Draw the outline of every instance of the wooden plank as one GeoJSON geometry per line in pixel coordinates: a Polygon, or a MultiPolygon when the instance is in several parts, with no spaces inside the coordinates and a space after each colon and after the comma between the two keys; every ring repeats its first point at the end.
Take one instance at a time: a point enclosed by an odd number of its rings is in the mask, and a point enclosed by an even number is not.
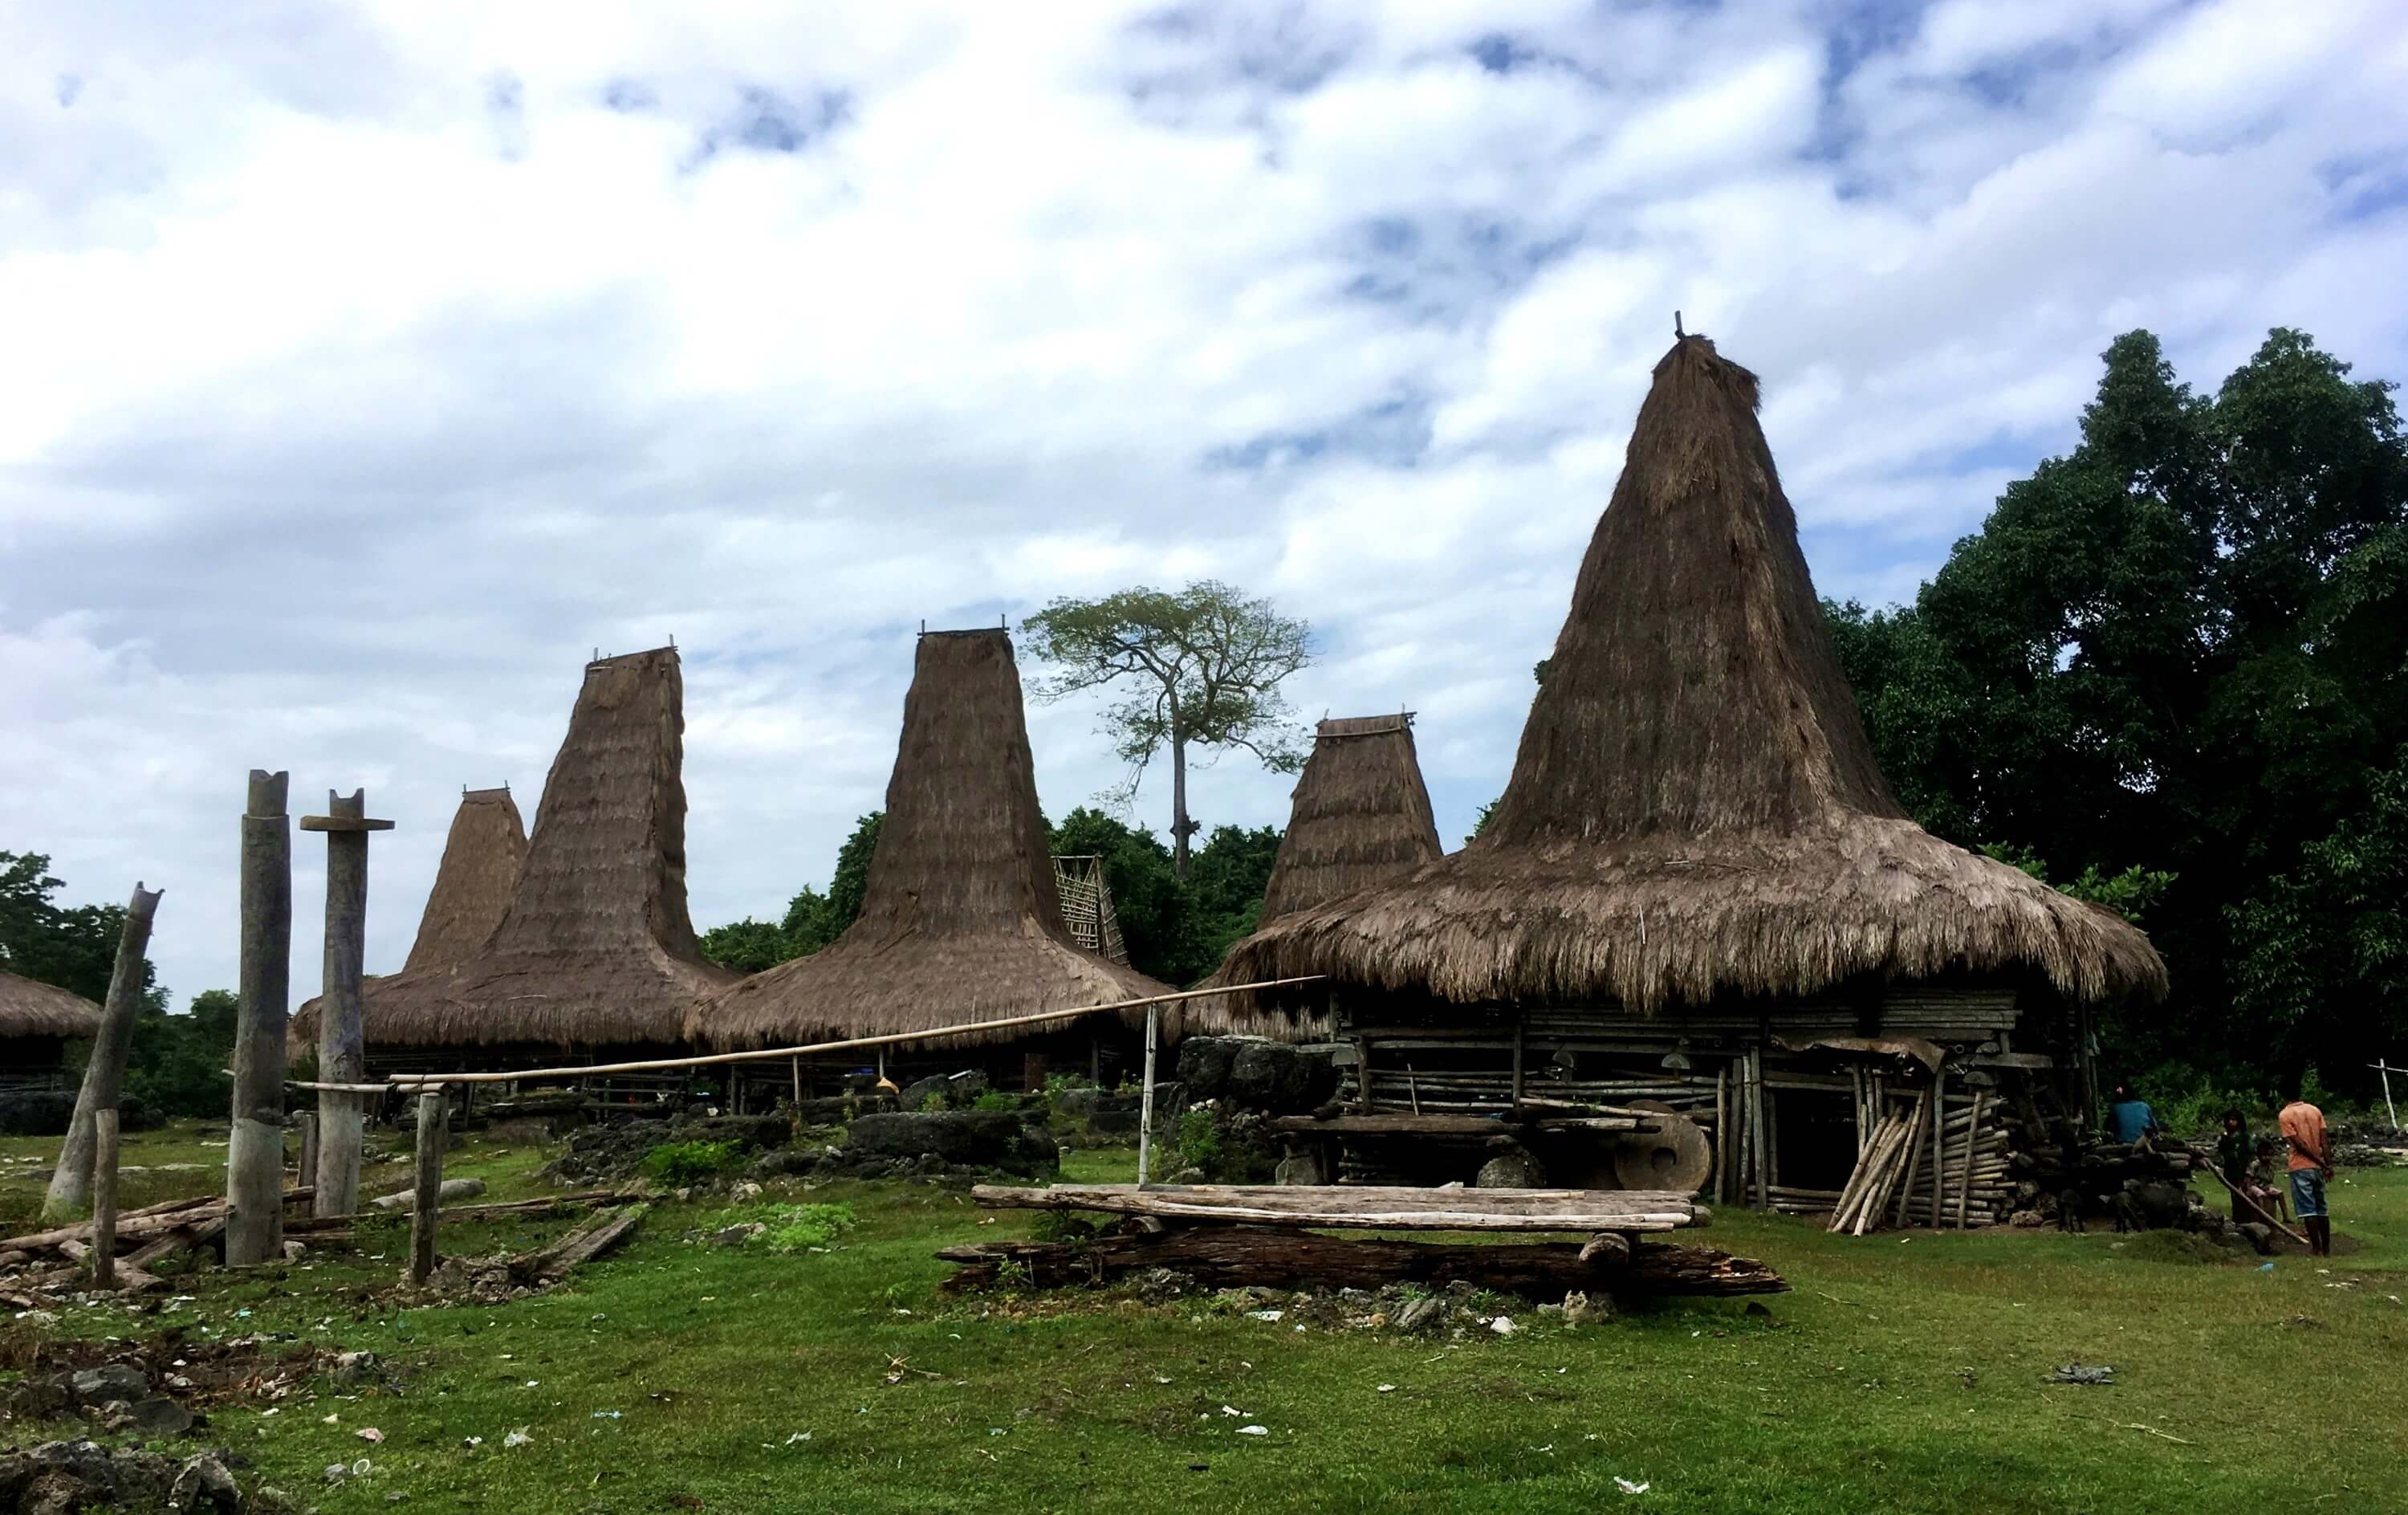
{"type": "Polygon", "coordinates": [[[1686,1196],[1665,1191],[1520,1190],[1438,1190],[1395,1187],[1056,1185],[1048,1190],[981,1185],[972,1190],[973,1202],[985,1207],[1089,1210],[1222,1223],[1338,1229],[1509,1231],[1665,1231],[1703,1223],[1707,1213],[1686,1196]]]}

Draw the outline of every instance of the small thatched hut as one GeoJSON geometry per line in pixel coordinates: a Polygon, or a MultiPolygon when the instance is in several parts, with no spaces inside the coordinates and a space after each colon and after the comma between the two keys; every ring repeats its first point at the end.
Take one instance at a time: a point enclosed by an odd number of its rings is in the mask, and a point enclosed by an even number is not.
{"type": "MultiPolygon", "coordinates": [[[[1035,785],[1019,679],[1008,633],[993,628],[922,634],[880,832],[859,916],[836,942],[813,955],[770,969],[724,989],[694,1014],[691,1032],[714,1048],[734,1049],[881,1034],[1124,1001],[1169,992],[1168,987],[1078,945],[1065,920],[1035,785]]],[[[954,1038],[887,1062],[941,1072],[985,1063],[1016,1078],[1040,1078],[1048,1064],[1091,1070],[1126,1054],[1126,1025],[1096,1017],[1054,1030],[1014,1027],[982,1038],[954,1038]]]]}
{"type": "MultiPolygon", "coordinates": [[[[1444,854],[1413,742],[1411,712],[1364,717],[1323,719],[1316,728],[1314,744],[1293,793],[1291,814],[1266,889],[1256,931],[1367,888],[1404,878],[1444,854]]],[[[1188,1027],[1285,1038],[1318,1039],[1332,1030],[1327,1016],[1309,1010],[1297,1016],[1262,1010],[1250,998],[1238,1005],[1216,1000],[1198,1002],[1188,1027]]],[[[1209,983],[1234,982],[1224,968],[1209,983]]],[[[1246,944],[1242,940],[1226,960],[1232,960],[1246,944]]]]}
{"type": "Polygon", "coordinates": [[[465,791],[448,834],[442,856],[404,973],[446,972],[469,960],[489,941],[509,909],[529,848],[523,823],[508,786],[498,788],[465,791]]]}
{"type": "MultiPolygon", "coordinates": [[[[1904,814],[1878,770],[1828,636],[1787,503],[1757,421],[1757,379],[1694,336],[1678,341],[1656,368],[1615,491],[1595,531],[1507,788],[1480,837],[1400,881],[1282,918],[1237,947],[1223,970],[1235,978],[1330,974],[1329,1003],[1359,1044],[1356,1097],[1367,1105],[1458,1111],[1512,1106],[1541,1094],[1578,1104],[1656,1097],[1725,1127],[1716,1182],[1762,1201],[1835,1199],[1857,1160],[1870,1081],[1957,1079],[1941,1107],[1952,1121],[1999,1121],[2051,1098],[2073,1122],[2088,1106],[2090,1016],[2099,1008],[2165,991],[2165,967],[2143,935],[2119,917],[1927,834],[1904,814]]],[[[2003,1206],[1990,1184],[1973,1212],[2003,1206]]],[[[1269,1006],[1307,1011],[1311,996],[1269,1006]]]]}
{"type": "MultiPolygon", "coordinates": [[[[681,1051],[685,1020],[696,1002],[738,976],[701,959],[689,916],[685,881],[681,672],[676,649],[665,648],[590,662],[563,744],[552,766],[507,911],[481,944],[448,966],[412,966],[363,987],[364,1030],[371,1073],[438,1068],[506,1068],[630,1060],[681,1051]]],[[[516,812],[505,794],[500,804],[477,806],[476,831],[506,833],[516,812]]],[[[295,1017],[296,1045],[314,1043],[318,1001],[295,1017]]],[[[439,961],[458,941],[448,917],[435,951],[439,961]]],[[[465,804],[452,840],[457,844],[471,808],[465,804]]],[[[489,885],[495,862],[470,866],[489,885]]]]}
{"type": "Polygon", "coordinates": [[[64,1087],[64,1056],[68,1043],[96,1035],[101,1017],[101,1007],[66,989],[0,970],[0,1090],[64,1087]]]}

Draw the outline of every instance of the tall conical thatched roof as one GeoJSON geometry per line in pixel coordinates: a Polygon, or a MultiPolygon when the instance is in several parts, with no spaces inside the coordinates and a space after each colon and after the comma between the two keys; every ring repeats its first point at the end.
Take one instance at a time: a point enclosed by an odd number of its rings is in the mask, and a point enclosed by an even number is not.
{"type": "Polygon", "coordinates": [[[492,936],[510,906],[529,847],[521,815],[508,787],[465,791],[448,834],[442,858],[404,973],[448,971],[471,958],[492,936]]]}
{"type": "Polygon", "coordinates": [[[1785,498],[1756,419],[1757,380],[1695,336],[1679,341],[1656,368],[1613,497],[1598,526],[1506,791],[1480,837],[1406,880],[1289,917],[1240,945],[1224,971],[1248,979],[1322,972],[1346,983],[1456,1002],[1619,1003],[1641,1010],[1727,995],[1801,996],[1862,974],[1899,979],[2030,971],[2082,1002],[2164,992],[2165,968],[2144,936],[2119,917],[2049,888],[2017,870],[1938,841],[1909,821],[1881,776],[1828,640],[1785,498]]]}
{"type": "MultiPolygon", "coordinates": [[[[1396,881],[1442,856],[1443,851],[1413,743],[1410,712],[1375,716],[1322,720],[1316,729],[1314,744],[1293,794],[1290,818],[1276,858],[1257,923],[1257,934],[1288,917],[1373,887],[1396,881]]],[[[1299,1025],[1282,1013],[1268,1012],[1250,996],[1228,996],[1193,1002],[1187,1028],[1284,1037],[1326,1034],[1330,1029],[1325,1015],[1308,1014],[1299,1025]]],[[[1233,947],[1207,985],[1233,982],[1229,965],[1252,937],[1233,947]]]]}
{"type": "MultiPolygon", "coordinates": [[[[362,1000],[366,1040],[372,1046],[548,1043],[568,1047],[679,1041],[688,1013],[702,997],[738,975],[702,960],[688,914],[684,858],[685,801],[681,782],[682,685],[678,653],[666,648],[590,662],[566,738],[547,777],[534,829],[508,912],[481,947],[449,971],[406,972],[366,983],[362,1000]]],[[[296,1034],[314,1036],[315,1000],[304,1008],[296,1034]]]]}
{"type": "MultiPolygon", "coordinates": [[[[721,1046],[760,1046],[901,1032],[1168,993],[1168,987],[1076,945],[1063,917],[1035,786],[1021,691],[1009,636],[1000,629],[923,634],[881,829],[859,916],[837,941],[819,952],[750,977],[717,995],[692,1021],[697,1037],[721,1046]]],[[[988,1040],[1006,1040],[1041,1033],[1042,1027],[998,1032],[988,1040]]]]}
{"type": "Polygon", "coordinates": [[[0,1037],[48,1037],[82,1038],[97,1034],[102,1008],[67,989],[0,970],[0,1037]]]}
{"type": "Polygon", "coordinates": [[[1268,884],[1259,923],[1264,925],[1408,874],[1443,853],[1413,743],[1410,713],[1320,721],[1314,744],[1293,795],[1291,815],[1268,884]]]}

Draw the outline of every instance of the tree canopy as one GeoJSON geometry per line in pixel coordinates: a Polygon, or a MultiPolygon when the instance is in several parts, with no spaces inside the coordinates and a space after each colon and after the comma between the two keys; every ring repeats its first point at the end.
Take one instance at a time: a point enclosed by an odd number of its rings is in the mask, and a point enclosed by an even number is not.
{"type": "Polygon", "coordinates": [[[2390,1015],[2370,997],[2399,979],[2400,777],[2408,733],[2408,456],[2388,382],[2363,381],[2298,330],[2278,329],[2212,395],[2194,394],[2146,331],[2115,339],[2073,450],[2009,487],[1980,531],[1961,541],[1913,605],[1874,612],[1852,603],[1826,608],[1881,762],[1901,801],[1927,829],[1965,844],[2018,848],[2057,880],[2157,879],[2144,920],[2173,974],[2173,1002],[2115,1028],[2109,1053],[2142,1066],[2176,1053],[2295,1086],[2312,1062],[2330,1087],[2362,1087],[2390,1015]]]}
{"type": "Polygon", "coordinates": [[[1057,599],[1024,623],[1023,641],[1032,655],[1059,670],[1035,686],[1039,699],[1053,700],[1117,685],[1132,692],[1104,710],[1104,730],[1132,772],[1123,793],[1133,798],[1152,759],[1167,750],[1172,770],[1171,846],[1174,870],[1182,879],[1189,873],[1192,837],[1201,827],[1189,814],[1185,787],[1191,750],[1244,749],[1276,772],[1297,772],[1304,763],[1305,744],[1279,686],[1311,661],[1311,625],[1281,615],[1267,599],[1252,599],[1227,584],[1207,579],[1172,592],[1141,585],[1091,600],[1057,599]]]}

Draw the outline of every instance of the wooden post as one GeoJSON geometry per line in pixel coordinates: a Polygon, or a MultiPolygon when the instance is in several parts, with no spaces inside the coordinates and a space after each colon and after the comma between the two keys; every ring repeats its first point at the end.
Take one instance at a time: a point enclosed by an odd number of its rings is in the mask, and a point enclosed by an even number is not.
{"type": "Polygon", "coordinates": [[[296,1167],[296,1187],[313,1185],[318,1161],[318,1113],[314,1110],[299,1112],[300,1133],[299,1153],[296,1167]]]}
{"type": "Polygon", "coordinates": [[[1717,1069],[1715,1090],[1715,1124],[1713,1133],[1713,1191],[1718,1204],[1728,1200],[1728,1163],[1731,1133],[1729,1090],[1729,1064],[1726,1062],[1717,1069]]]}
{"type": "Polygon", "coordinates": [[[92,1282],[95,1289],[110,1289],[116,1285],[115,1248],[118,1219],[119,1110],[113,1105],[93,1112],[94,1149],[93,1196],[93,1234],[90,1257],[92,1282]]]}
{"type": "Polygon", "coordinates": [[[122,1075],[145,985],[147,946],[162,891],[147,891],[137,880],[125,915],[101,1021],[85,1068],[68,1133],[46,1191],[42,1219],[50,1222],[79,1218],[91,1204],[97,1163],[97,1114],[107,1109],[114,1119],[121,1104],[122,1075]]]}
{"type": "Polygon", "coordinates": [[[448,1097],[439,1089],[423,1093],[419,1097],[408,1282],[413,1287],[423,1287],[435,1268],[437,1222],[440,1204],[441,1170],[448,1133],[448,1097]]]}
{"type": "Polygon", "coordinates": [[[1517,1011],[1512,1055],[1512,1074],[1511,1104],[1517,1109],[1522,1103],[1525,1084],[1525,1030],[1526,1022],[1526,1012],[1517,1011]]]}
{"type": "Polygon", "coordinates": [[[1770,1146],[1760,1046],[1749,1050],[1750,1078],[1754,1093],[1750,1123],[1753,1131],[1754,1168],[1756,1182],[1756,1208],[1765,1209],[1770,1207],[1769,1180],[1770,1146]]]}
{"type": "MultiPolygon", "coordinates": [[[[1981,1137],[1981,1119],[1985,1090],[1977,1087],[1973,1092],[1964,1156],[1959,1174],[1955,1221],[1956,1230],[1966,1229],[1975,1150],[1981,1137]]],[[[1934,1221],[1935,1230],[1940,1222],[1935,1209],[1934,1221]]]]}
{"type": "MultiPolygon", "coordinates": [[[[369,831],[392,829],[394,822],[366,818],[365,789],[347,797],[329,791],[327,815],[302,817],[301,830],[325,833],[327,848],[322,1000],[319,1018],[319,1081],[355,1085],[365,1080],[362,1003],[369,831]]],[[[365,1119],[364,1097],[356,1093],[321,1089],[318,1098],[318,1135],[312,1213],[322,1219],[356,1213],[365,1119]]]]}
{"type": "Polygon", "coordinates": [[[291,915],[291,847],[286,804],[289,774],[252,770],[241,829],[239,1002],[227,1166],[226,1260],[230,1266],[262,1262],[281,1256],[281,1191],[291,915]]]}
{"type": "MultiPolygon", "coordinates": [[[[1894,1224],[1904,1226],[1922,1160],[1922,1130],[1927,1108],[1925,1091],[1916,1090],[1910,1112],[1905,1138],[1907,1145],[1903,1179],[1897,1185],[1894,1224]]],[[[1879,1224],[1879,1212],[1885,1205],[1875,1207],[1874,1223],[1879,1224]]],[[[1890,1196],[1885,1190],[1882,1198],[1885,1203],[1890,1196]]]]}
{"type": "Polygon", "coordinates": [[[2388,1067],[2387,1060],[2379,1058],[2376,1064],[2369,1065],[2377,1071],[2381,1077],[2389,1122],[2394,1130],[2398,1129],[2399,1123],[2388,1078],[2389,1074],[2397,1070],[2388,1067]]]}
{"type": "Polygon", "coordinates": [[[1149,1181],[1151,1147],[1154,1121],[1154,1085],[1159,1019],[1159,1005],[1148,1005],[1147,1012],[1143,1060],[1143,1083],[1140,1099],[1140,1128],[1138,1160],[1138,1181],[1140,1186],[1149,1181]]]}
{"type": "Polygon", "coordinates": [[[1939,1230],[1944,1199],[1943,1146],[1945,1065],[1934,1070],[1933,1087],[1930,1092],[1931,1167],[1930,1209],[1932,1229],[1939,1230]]]}
{"type": "MultiPolygon", "coordinates": [[[[803,1097],[799,1057],[790,1058],[794,1103],[798,1115],[803,1097]]],[[[467,1086],[473,1094],[474,1086],[467,1086]]]]}

